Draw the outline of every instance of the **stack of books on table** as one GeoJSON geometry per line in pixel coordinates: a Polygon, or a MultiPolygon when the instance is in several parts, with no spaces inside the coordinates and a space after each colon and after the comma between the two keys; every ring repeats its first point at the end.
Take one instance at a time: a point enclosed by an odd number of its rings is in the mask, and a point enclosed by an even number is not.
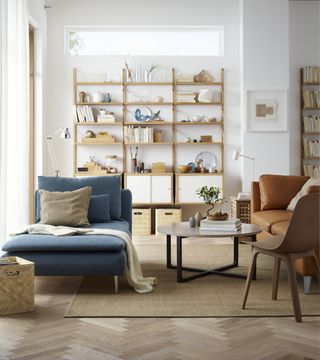
{"type": "Polygon", "coordinates": [[[0,258],[0,266],[11,265],[15,265],[19,264],[18,262],[14,260],[10,260],[9,258],[3,257],[4,258],[0,258]]]}
{"type": "Polygon", "coordinates": [[[213,220],[203,219],[205,220],[201,220],[200,227],[199,229],[205,231],[229,232],[228,231],[232,232],[241,230],[242,226],[241,220],[237,219],[223,220],[224,221],[213,220]]]}

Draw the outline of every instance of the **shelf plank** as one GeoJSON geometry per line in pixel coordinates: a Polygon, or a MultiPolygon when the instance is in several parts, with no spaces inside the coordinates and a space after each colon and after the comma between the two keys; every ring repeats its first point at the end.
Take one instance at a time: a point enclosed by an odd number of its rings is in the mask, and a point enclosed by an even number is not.
{"type": "Polygon", "coordinates": [[[123,124],[126,125],[139,125],[137,126],[146,125],[163,125],[172,126],[173,122],[165,121],[144,121],[142,122],[136,121],[134,122],[127,122],[123,124]]]}
{"type": "Polygon", "coordinates": [[[205,126],[205,125],[209,126],[214,125],[222,125],[225,123],[221,122],[174,122],[174,125],[183,126],[196,126],[200,125],[205,126]]]}
{"type": "Polygon", "coordinates": [[[81,145],[88,146],[98,146],[96,145],[101,146],[106,146],[119,145],[123,145],[123,143],[122,142],[106,143],[86,143],[78,142],[73,145],[79,146],[81,145]]]}
{"type": "Polygon", "coordinates": [[[311,132],[305,132],[302,134],[307,135],[320,135],[320,131],[315,131],[311,132]]]}
{"type": "Polygon", "coordinates": [[[159,173],[155,172],[147,173],[135,173],[127,172],[123,174],[126,176],[167,176],[167,175],[171,176],[175,173],[169,172],[164,172],[160,173],[159,171],[159,173]]]}
{"type": "Polygon", "coordinates": [[[74,83],[76,84],[74,85],[81,86],[90,86],[94,85],[97,86],[121,86],[124,84],[121,82],[93,82],[79,81],[74,83]]]}
{"type": "Polygon", "coordinates": [[[84,172],[75,172],[74,171],[73,176],[122,176],[122,173],[109,174],[105,173],[107,174],[98,174],[90,172],[86,171],[88,172],[82,171],[84,172]]]}
{"type": "Polygon", "coordinates": [[[74,105],[82,105],[80,106],[89,105],[93,105],[97,106],[101,105],[110,106],[121,106],[125,105],[121,102],[90,102],[84,103],[78,102],[74,105]]]}
{"type": "Polygon", "coordinates": [[[222,105],[222,103],[220,102],[194,102],[196,103],[190,102],[175,102],[174,105],[202,105],[206,106],[207,105],[222,105]]]}
{"type": "Polygon", "coordinates": [[[224,143],[222,142],[195,142],[197,143],[189,142],[175,142],[175,145],[194,145],[192,146],[199,145],[221,145],[224,143]]]}
{"type": "Polygon", "coordinates": [[[124,145],[173,145],[173,142],[136,142],[134,143],[124,143],[124,145]]]}
{"type": "Polygon", "coordinates": [[[96,126],[101,125],[99,126],[105,125],[109,125],[113,126],[118,125],[123,125],[123,122],[75,122],[77,123],[73,123],[77,126],[96,126]]]}
{"type": "Polygon", "coordinates": [[[173,85],[173,82],[125,82],[124,85],[129,86],[169,86],[173,85]]]}
{"type": "Polygon", "coordinates": [[[303,107],[303,110],[320,110],[320,107],[303,107]]]}
{"type": "Polygon", "coordinates": [[[313,85],[318,86],[320,85],[320,82],[303,82],[302,85],[311,86],[313,85]]]}
{"type": "Polygon", "coordinates": [[[303,160],[320,160],[320,156],[315,156],[317,157],[304,157],[303,160]]]}
{"type": "Polygon", "coordinates": [[[142,105],[157,105],[161,106],[168,105],[173,105],[173,103],[171,102],[127,102],[123,105],[131,106],[132,105],[144,106],[142,105]]]}
{"type": "Polygon", "coordinates": [[[178,176],[208,176],[210,175],[219,176],[223,175],[223,172],[206,173],[189,173],[191,172],[187,173],[180,173],[176,172],[175,175],[178,176]]]}
{"type": "Polygon", "coordinates": [[[214,86],[218,86],[223,85],[223,82],[181,82],[177,81],[173,84],[176,85],[182,85],[199,86],[207,86],[205,85],[214,86]]]}

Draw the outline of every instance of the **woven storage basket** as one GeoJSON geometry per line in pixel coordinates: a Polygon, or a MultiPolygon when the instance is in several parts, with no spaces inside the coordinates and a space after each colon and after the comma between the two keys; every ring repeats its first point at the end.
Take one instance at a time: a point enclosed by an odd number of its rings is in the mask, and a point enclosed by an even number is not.
{"type": "Polygon", "coordinates": [[[136,209],[136,208],[132,210],[132,222],[133,220],[132,233],[134,235],[151,235],[151,210],[150,208],[146,209],[136,209]]]}
{"type": "Polygon", "coordinates": [[[34,263],[18,257],[9,257],[10,260],[18,262],[18,265],[10,265],[0,266],[0,315],[4,315],[32,311],[34,308],[34,263]]]}
{"type": "MultiPolygon", "coordinates": [[[[177,223],[182,221],[182,209],[172,209],[168,208],[170,209],[156,209],[156,230],[159,225],[164,225],[173,223],[177,223]]],[[[157,229],[156,232],[158,235],[158,233],[157,229]]]]}

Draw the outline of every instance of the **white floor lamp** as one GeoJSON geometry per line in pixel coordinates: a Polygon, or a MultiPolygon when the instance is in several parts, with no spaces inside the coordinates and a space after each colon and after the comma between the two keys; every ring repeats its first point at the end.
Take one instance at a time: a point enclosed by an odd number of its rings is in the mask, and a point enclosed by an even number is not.
{"type": "Polygon", "coordinates": [[[233,154],[232,159],[234,160],[238,160],[239,157],[245,158],[251,160],[252,162],[252,181],[254,181],[254,174],[255,176],[254,168],[254,164],[255,158],[247,156],[243,154],[240,154],[237,150],[233,152],[233,154]]]}
{"type": "Polygon", "coordinates": [[[45,138],[48,149],[51,162],[52,168],[56,176],[59,176],[60,169],[58,169],[57,164],[57,160],[53,144],[53,138],[58,135],[60,135],[60,138],[65,139],[69,139],[71,138],[71,134],[68,128],[67,127],[63,127],[48,136],[45,137],[45,138]]]}

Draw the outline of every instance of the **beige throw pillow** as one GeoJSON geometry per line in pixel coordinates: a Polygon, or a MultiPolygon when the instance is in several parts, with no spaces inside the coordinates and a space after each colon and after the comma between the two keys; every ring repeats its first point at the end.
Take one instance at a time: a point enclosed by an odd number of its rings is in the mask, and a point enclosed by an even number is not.
{"type": "Polygon", "coordinates": [[[88,225],[88,209],[90,201],[91,187],[85,187],[74,191],[58,192],[52,192],[44,190],[39,190],[40,198],[40,223],[48,224],[58,226],[81,226],[88,225]]]}
{"type": "Polygon", "coordinates": [[[293,211],[294,210],[297,203],[302,197],[308,194],[308,189],[312,186],[320,186],[320,179],[316,178],[310,178],[302,187],[301,189],[296,195],[290,202],[287,208],[287,210],[293,211]]]}

